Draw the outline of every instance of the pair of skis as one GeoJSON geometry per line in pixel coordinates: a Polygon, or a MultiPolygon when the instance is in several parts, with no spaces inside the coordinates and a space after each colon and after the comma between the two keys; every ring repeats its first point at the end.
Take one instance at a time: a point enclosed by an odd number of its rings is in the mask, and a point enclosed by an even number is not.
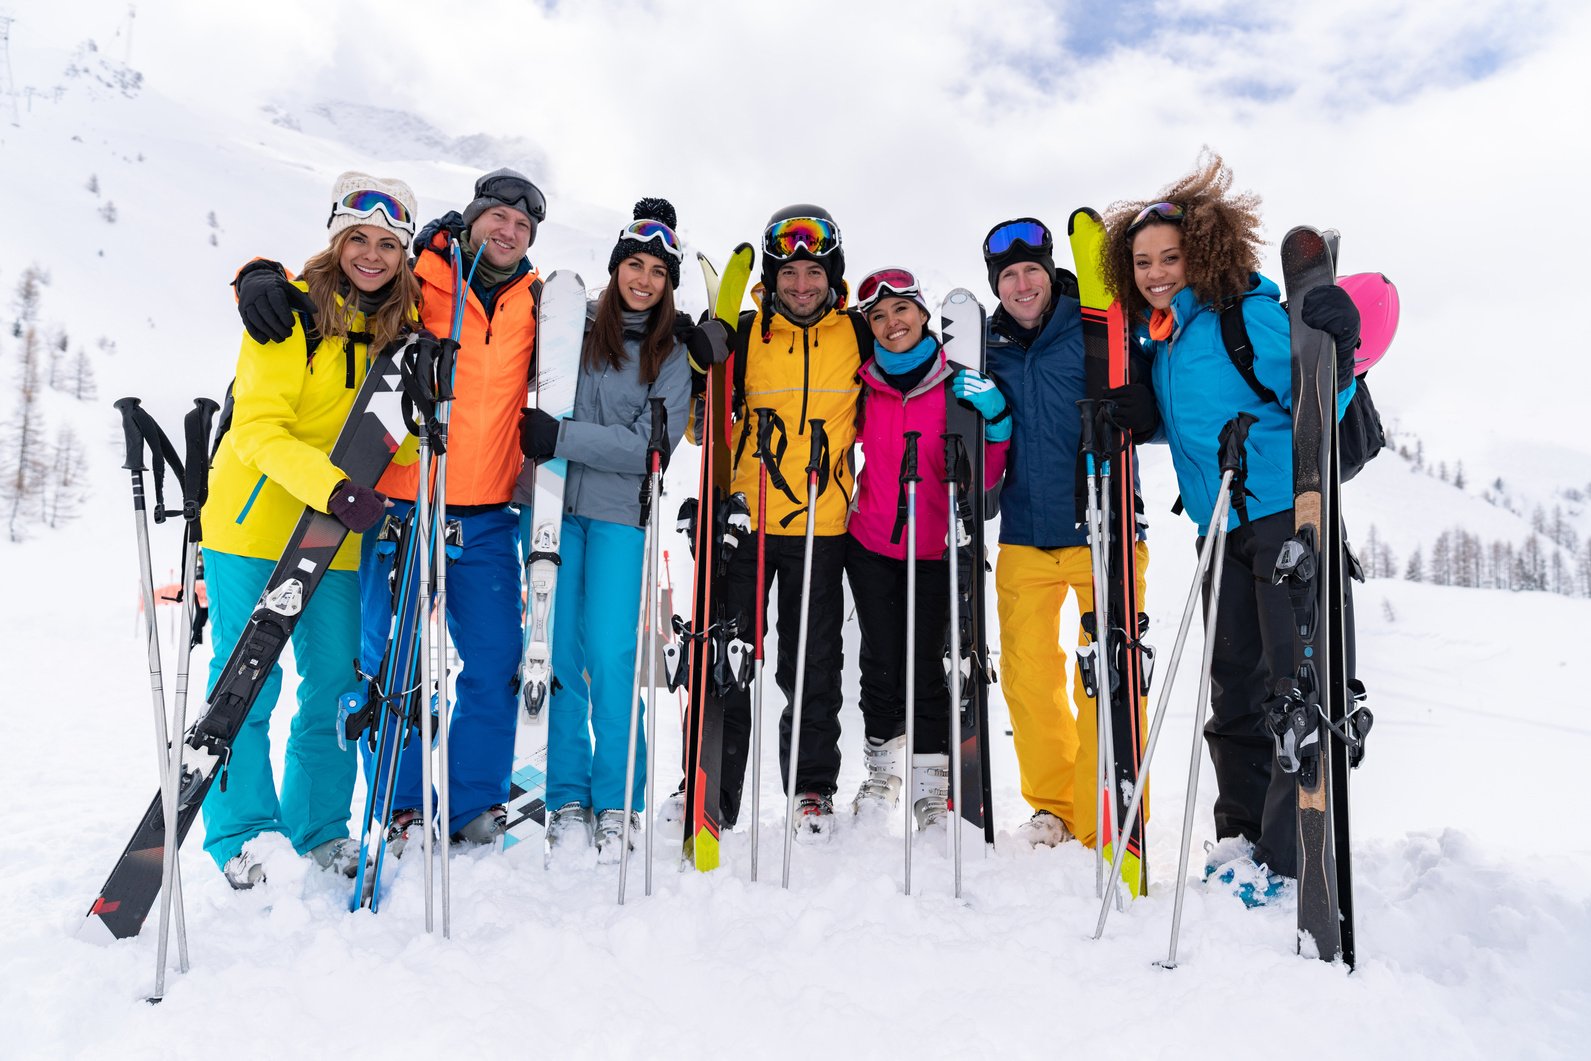
{"type": "Polygon", "coordinates": [[[1105,390],[1128,383],[1129,334],[1123,306],[1110,294],[1103,271],[1104,227],[1097,212],[1083,207],[1070,215],[1068,230],[1079,284],[1088,404],[1084,411],[1083,455],[1086,469],[1091,551],[1094,564],[1094,613],[1083,620],[1091,628],[1092,644],[1078,650],[1086,688],[1097,700],[1099,750],[1096,783],[1096,890],[1115,894],[1117,876],[1105,882],[1104,862],[1119,863],[1119,878],[1134,898],[1146,894],[1149,882],[1145,843],[1146,808],[1134,798],[1139,787],[1144,743],[1142,703],[1149,690],[1154,651],[1142,641],[1148,622],[1137,594],[1137,547],[1143,515],[1137,492],[1136,456],[1130,435],[1115,428],[1101,403],[1105,390]],[[1124,857],[1114,857],[1118,843],[1126,848],[1124,857]],[[1130,803],[1138,808],[1129,818],[1130,803]]]}
{"type": "MultiPolygon", "coordinates": [[[[290,536],[283,553],[201,713],[171,752],[175,810],[173,825],[166,812],[164,792],[155,796],[87,914],[80,936],[101,940],[127,938],[138,934],[162,886],[163,865],[172,858],[199,813],[201,802],[229,756],[230,746],[288,640],[296,622],[349,532],[334,516],[307,508],[290,536]],[[165,854],[169,837],[172,855],[165,854]]],[[[402,407],[401,347],[396,345],[376,354],[329,457],[354,483],[373,486],[408,433],[402,407]]],[[[141,498],[141,468],[134,468],[136,506],[141,498]]],[[[171,892],[178,887],[173,872],[171,892]]]]}

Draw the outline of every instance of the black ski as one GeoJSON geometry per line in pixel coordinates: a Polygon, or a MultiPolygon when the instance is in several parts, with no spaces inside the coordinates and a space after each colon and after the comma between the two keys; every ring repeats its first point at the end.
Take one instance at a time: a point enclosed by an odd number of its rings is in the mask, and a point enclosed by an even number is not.
{"type": "Polygon", "coordinates": [[[1294,678],[1282,682],[1268,708],[1282,766],[1297,775],[1298,887],[1298,942],[1299,952],[1354,965],[1354,950],[1346,772],[1361,756],[1370,713],[1355,710],[1347,676],[1348,649],[1345,619],[1345,552],[1339,498],[1336,349],[1331,337],[1304,324],[1300,313],[1308,290],[1334,282],[1333,251],[1327,237],[1310,227],[1290,230],[1282,243],[1282,260],[1288,295],[1292,358],[1295,536],[1287,542],[1277,563],[1277,578],[1290,584],[1298,643],[1294,678]]]}
{"type": "MultiPolygon", "coordinates": [[[[185,735],[178,795],[178,845],[185,838],[217,773],[224,771],[230,745],[288,639],[297,620],[348,533],[336,518],[307,507],[290,540],[203,711],[185,735]]],[[[400,348],[397,344],[376,355],[329,457],[353,482],[374,486],[408,433],[402,406],[400,348]]],[[[138,934],[159,892],[166,832],[161,797],[157,792],[91,908],[79,934],[86,938],[127,938],[138,934]]]]}
{"type": "MultiPolygon", "coordinates": [[[[984,425],[977,411],[952,398],[947,385],[946,437],[956,439],[959,467],[947,470],[957,482],[957,503],[951,515],[959,544],[957,548],[961,665],[960,740],[956,752],[961,759],[963,801],[955,810],[968,839],[981,839],[986,846],[994,843],[988,739],[988,685],[995,680],[987,646],[985,606],[986,594],[986,559],[984,521],[992,515],[994,502],[988,495],[985,471],[984,425]]],[[[967,367],[985,371],[985,313],[980,303],[966,289],[956,289],[947,296],[942,309],[941,328],[946,355],[956,368],[967,367]]]]}

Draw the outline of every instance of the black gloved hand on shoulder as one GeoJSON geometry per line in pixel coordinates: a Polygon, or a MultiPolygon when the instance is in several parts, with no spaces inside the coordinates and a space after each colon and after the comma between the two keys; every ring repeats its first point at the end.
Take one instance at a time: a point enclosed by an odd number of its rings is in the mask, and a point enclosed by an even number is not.
{"type": "Polygon", "coordinates": [[[462,215],[456,211],[449,211],[420,229],[413,244],[413,252],[417,257],[422,250],[431,247],[436,234],[445,232],[450,239],[460,239],[465,229],[462,215]]]}
{"type": "Polygon", "coordinates": [[[286,341],[293,334],[295,312],[313,316],[315,305],[308,295],[289,282],[280,263],[267,259],[256,259],[242,266],[232,284],[236,293],[238,312],[249,335],[255,342],[263,344],[286,341]]]}
{"type": "Polygon", "coordinates": [[[1335,285],[1323,285],[1311,289],[1305,294],[1301,309],[1301,318],[1306,325],[1327,333],[1335,341],[1338,355],[1336,380],[1338,392],[1346,389],[1353,379],[1354,352],[1360,345],[1360,312],[1347,292],[1335,285]]]}

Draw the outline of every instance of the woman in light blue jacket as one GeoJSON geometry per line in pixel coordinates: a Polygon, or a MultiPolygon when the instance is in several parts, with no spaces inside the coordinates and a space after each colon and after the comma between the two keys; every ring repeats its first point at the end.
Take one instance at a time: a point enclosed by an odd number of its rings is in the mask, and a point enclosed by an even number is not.
{"type": "MultiPolygon", "coordinates": [[[[1222,426],[1243,411],[1257,418],[1248,435],[1247,517],[1229,516],[1212,670],[1212,711],[1205,733],[1218,784],[1214,818],[1219,840],[1206,869],[1253,906],[1275,899],[1297,871],[1294,777],[1277,765],[1263,707],[1277,680],[1294,672],[1294,620],[1288,589],[1270,579],[1281,545],[1294,534],[1291,357],[1288,315],[1275,284],[1258,273],[1259,221],[1257,196],[1230,194],[1231,172],[1213,153],[1153,201],[1118,203],[1109,212],[1106,275],[1128,314],[1140,346],[1152,359],[1151,382],[1187,512],[1206,536],[1221,478],[1218,439],[1222,426]],[[1252,348],[1254,376],[1276,399],[1264,400],[1249,386],[1229,355],[1220,324],[1222,309],[1238,302],[1252,348]]],[[[1347,295],[1335,286],[1312,290],[1302,306],[1304,322],[1331,334],[1345,355],[1358,345],[1359,315],[1347,295]]],[[[1338,416],[1353,392],[1352,356],[1340,358],[1338,416]]]]}
{"type": "MultiPolygon", "coordinates": [[[[551,847],[596,845],[601,861],[618,861],[622,827],[631,695],[635,660],[635,623],[640,603],[644,540],[639,499],[651,429],[651,398],[665,401],[670,450],[683,433],[692,383],[684,347],[678,339],[673,294],[679,283],[684,251],[674,231],[677,215],[666,199],[642,199],[609,258],[610,283],[591,307],[572,417],[560,420],[538,410],[528,410],[521,424],[521,444],[526,457],[540,462],[553,457],[568,460],[557,592],[554,603],[553,684],[549,707],[547,784],[548,842],[551,847]]],[[[632,833],[638,831],[645,783],[644,728],[639,739],[633,793],[632,833]]]]}

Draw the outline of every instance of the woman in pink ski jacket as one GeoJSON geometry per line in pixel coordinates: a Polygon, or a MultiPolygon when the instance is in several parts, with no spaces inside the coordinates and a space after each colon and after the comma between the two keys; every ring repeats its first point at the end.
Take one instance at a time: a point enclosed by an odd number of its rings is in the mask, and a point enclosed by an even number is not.
{"type": "Polygon", "coordinates": [[[858,287],[858,306],[874,336],[874,356],[862,365],[857,437],[864,457],[849,518],[846,568],[860,629],[861,710],[865,719],[867,776],[852,803],[856,814],[880,813],[897,804],[905,773],[906,547],[904,491],[901,474],[907,432],[920,432],[917,450],[918,485],[915,506],[917,531],[915,731],[911,797],[919,830],[940,823],[947,817],[949,692],[942,677],[949,611],[946,542],[950,506],[943,484],[947,402],[960,402],[976,410],[984,424],[987,483],[994,484],[1003,474],[1012,427],[1008,405],[992,378],[948,361],[939,340],[926,328],[931,315],[914,274],[894,267],[871,273],[858,287]]]}

